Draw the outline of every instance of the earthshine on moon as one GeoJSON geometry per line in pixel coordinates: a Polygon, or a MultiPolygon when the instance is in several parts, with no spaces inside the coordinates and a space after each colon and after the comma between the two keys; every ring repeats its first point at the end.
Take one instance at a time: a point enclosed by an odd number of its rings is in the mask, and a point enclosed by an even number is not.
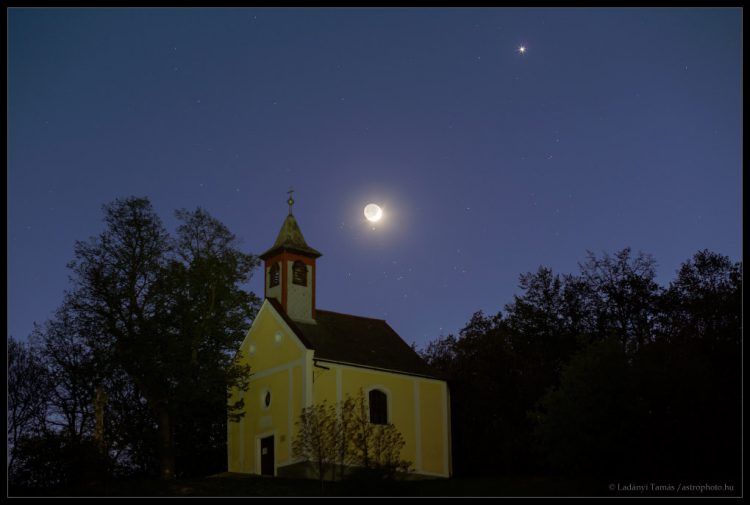
{"type": "Polygon", "coordinates": [[[381,208],[377,205],[373,203],[369,203],[371,204],[366,205],[364,209],[364,214],[368,221],[373,222],[377,222],[382,218],[383,212],[381,208]]]}

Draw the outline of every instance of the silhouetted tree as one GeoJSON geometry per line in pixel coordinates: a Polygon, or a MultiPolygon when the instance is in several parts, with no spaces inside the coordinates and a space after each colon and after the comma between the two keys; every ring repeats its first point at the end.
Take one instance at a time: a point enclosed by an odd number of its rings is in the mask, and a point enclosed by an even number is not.
{"type": "Polygon", "coordinates": [[[535,423],[536,443],[542,447],[544,455],[555,470],[567,474],[623,479],[634,461],[630,452],[641,430],[638,415],[643,410],[642,399],[638,394],[634,373],[619,337],[612,336],[607,339],[593,343],[580,352],[564,367],[560,385],[543,396],[539,402],[538,409],[529,415],[535,423]]]}
{"type": "Polygon", "coordinates": [[[25,494],[29,492],[35,493],[54,489],[67,494],[79,492],[106,477],[109,467],[109,461],[99,450],[95,443],[90,439],[76,441],[72,440],[64,432],[46,431],[38,434],[22,437],[15,448],[16,452],[16,461],[13,471],[9,476],[9,486],[11,494],[25,494]]]}
{"type": "Polygon", "coordinates": [[[589,325],[583,329],[590,340],[603,340],[615,334],[628,350],[637,350],[652,338],[657,308],[657,303],[662,291],[654,280],[656,273],[656,262],[650,255],[640,252],[635,257],[631,257],[631,248],[625,248],[611,256],[605,253],[599,258],[591,252],[587,252],[587,261],[580,265],[579,283],[583,293],[582,306],[587,315],[584,319],[589,325]]]}
{"type": "Polygon", "coordinates": [[[178,228],[174,247],[175,257],[170,260],[168,281],[173,300],[169,317],[162,322],[178,345],[175,375],[181,377],[176,386],[175,421],[177,456],[182,459],[181,472],[193,475],[219,471],[226,466],[227,414],[234,419],[241,417],[243,405],[241,400],[227,407],[227,384],[236,384],[244,391],[248,378],[248,368],[236,364],[234,357],[245,334],[249,319],[254,316],[259,304],[257,297],[240,289],[240,285],[249,279],[249,274],[258,264],[257,258],[240,252],[236,247],[236,238],[225,226],[202,209],[191,212],[180,210],[175,214],[182,223],[178,228]]]}
{"type": "Polygon", "coordinates": [[[648,417],[642,420],[648,428],[641,439],[645,445],[665,449],[661,451],[651,451],[644,464],[652,474],[675,474],[700,478],[736,476],[741,465],[742,350],[742,264],[732,262],[728,257],[704,250],[697,253],[682,265],[661,300],[659,322],[654,341],[635,357],[643,396],[647,402],[648,417]]]}
{"type": "Polygon", "coordinates": [[[462,332],[432,342],[421,355],[448,377],[451,391],[453,454],[456,474],[528,471],[557,471],[580,477],[698,477],[738,475],[741,458],[741,264],[704,250],[682,265],[675,280],[665,289],[655,282],[655,261],[651,256],[625,248],[611,256],[589,254],[577,273],[560,276],[545,267],[520,276],[521,294],[505,307],[505,317],[475,314],[462,332]]]}
{"type": "Polygon", "coordinates": [[[46,423],[50,430],[57,432],[72,445],[76,444],[93,435],[94,419],[94,396],[96,388],[106,374],[98,367],[94,354],[86,341],[86,337],[76,316],[69,303],[64,303],[44,325],[36,325],[30,340],[38,346],[39,353],[50,378],[50,385],[44,392],[48,408],[46,423]]]}
{"type": "Polygon", "coordinates": [[[510,469],[512,465],[523,466],[527,461],[520,461],[518,447],[525,444],[529,429],[524,427],[525,419],[524,378],[517,364],[518,358],[512,346],[507,324],[499,313],[493,316],[485,316],[481,311],[475,313],[457,337],[450,335],[429,345],[422,355],[425,360],[448,378],[451,395],[452,450],[456,475],[469,474],[474,475],[493,472],[499,468],[510,469]]]}
{"type": "Polygon", "coordinates": [[[48,406],[46,394],[50,387],[51,381],[48,372],[43,363],[37,349],[26,343],[17,340],[10,336],[7,343],[7,415],[8,467],[11,478],[16,471],[16,458],[19,443],[23,440],[37,436],[45,431],[48,406]]]}
{"type": "Polygon", "coordinates": [[[622,266],[623,253],[616,262],[590,263],[588,269],[599,271],[599,277],[590,283],[591,293],[598,298],[593,305],[601,323],[598,331],[610,333],[601,343],[594,340],[566,366],[561,385],[552,389],[543,397],[533,415],[540,449],[557,470],[578,475],[597,475],[609,478],[739,478],[741,427],[741,265],[713,252],[701,251],[681,266],[676,280],[665,291],[651,284],[652,270],[645,262],[629,271],[622,266]]]}
{"type": "MultiPolygon", "coordinates": [[[[127,198],[104,206],[106,230],[88,241],[76,243],[74,260],[69,265],[73,273],[74,289],[66,296],[65,307],[71,313],[100,374],[120,381],[120,388],[109,398],[127,398],[142,401],[131,413],[142,412],[141,405],[149,406],[151,419],[139,418],[141,426],[156,424],[161,477],[167,479],[175,476],[175,448],[180,450],[188,467],[190,461],[204,459],[206,453],[225,446],[228,387],[246,388],[248,370],[232,360],[257,305],[257,297],[240,289],[257,263],[257,258],[238,251],[235,237],[222,224],[200,209],[193,212],[178,211],[177,216],[181,223],[173,240],[166,231],[146,198],[127,198]]],[[[243,405],[239,402],[229,406],[229,415],[240,415],[243,405]]],[[[130,444],[130,449],[137,452],[138,444],[130,444]]]]}
{"type": "MultiPolygon", "coordinates": [[[[506,306],[507,338],[514,357],[514,385],[518,390],[513,432],[521,438],[520,450],[528,446],[530,434],[526,413],[545,392],[549,388],[558,384],[563,366],[580,346],[580,336],[584,326],[583,319],[589,317],[584,306],[585,286],[572,275],[560,276],[542,266],[535,272],[520,275],[520,283],[523,293],[514,297],[514,301],[506,306]]],[[[512,459],[519,460],[518,455],[512,459]]]]}

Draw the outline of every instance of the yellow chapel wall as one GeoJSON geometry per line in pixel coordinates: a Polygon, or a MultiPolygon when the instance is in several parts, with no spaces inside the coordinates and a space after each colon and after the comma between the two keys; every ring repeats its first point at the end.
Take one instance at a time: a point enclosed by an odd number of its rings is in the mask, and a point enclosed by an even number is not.
{"type": "Polygon", "coordinates": [[[412,463],[412,469],[417,473],[447,477],[450,476],[450,439],[447,400],[447,387],[444,381],[327,362],[319,359],[318,366],[312,366],[313,388],[313,402],[321,403],[325,400],[329,404],[335,404],[347,396],[356,397],[361,387],[366,398],[370,389],[381,389],[387,393],[389,422],[393,423],[403,436],[405,441],[401,456],[412,463]]]}
{"type": "Polygon", "coordinates": [[[301,359],[305,354],[304,348],[297,338],[289,329],[281,317],[277,314],[268,301],[265,301],[261,310],[256,318],[240,348],[242,355],[251,366],[251,373],[260,372],[272,368],[285,365],[291,362],[301,359]]]}
{"type": "MultiPolygon", "coordinates": [[[[403,435],[406,443],[402,451],[402,457],[412,462],[412,467],[416,473],[448,477],[451,473],[449,409],[447,384],[443,381],[317,360],[318,367],[314,365],[312,351],[306,350],[278,315],[266,301],[241,346],[240,360],[251,365],[251,381],[248,391],[243,393],[246,413],[241,422],[228,422],[228,467],[230,472],[259,473],[259,437],[274,434],[275,463],[277,468],[295,462],[292,457],[292,443],[297,431],[297,422],[303,406],[324,401],[335,404],[347,395],[356,396],[361,388],[366,395],[371,388],[381,388],[387,393],[389,419],[403,435]],[[266,409],[263,403],[266,391],[271,391],[271,405],[266,409]]],[[[234,390],[232,398],[239,394],[234,390]]]]}
{"type": "Polygon", "coordinates": [[[422,469],[424,473],[442,475],[450,474],[450,440],[447,389],[445,382],[435,381],[419,381],[419,391],[420,417],[419,421],[422,437],[422,469]],[[431,441],[440,441],[435,444],[431,441]]]}
{"type": "MultiPolygon", "coordinates": [[[[229,472],[260,473],[259,462],[259,439],[265,436],[274,435],[274,461],[277,468],[291,462],[291,445],[296,421],[306,397],[303,388],[306,369],[307,351],[266,300],[240,348],[240,362],[249,364],[251,376],[248,390],[242,394],[245,402],[245,415],[240,422],[228,422],[228,468],[229,472]],[[266,391],[272,393],[269,407],[265,406],[266,391]]],[[[233,390],[231,399],[236,399],[239,393],[233,390]]]]}

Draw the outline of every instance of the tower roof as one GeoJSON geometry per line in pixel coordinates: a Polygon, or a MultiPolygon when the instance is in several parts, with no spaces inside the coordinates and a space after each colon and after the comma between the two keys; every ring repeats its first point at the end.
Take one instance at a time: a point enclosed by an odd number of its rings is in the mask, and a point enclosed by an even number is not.
{"type": "Polygon", "coordinates": [[[284,250],[316,258],[322,256],[320,252],[307,245],[297,222],[291,212],[286,218],[279,233],[274,245],[260,256],[261,259],[265,260],[276,253],[284,250]]]}

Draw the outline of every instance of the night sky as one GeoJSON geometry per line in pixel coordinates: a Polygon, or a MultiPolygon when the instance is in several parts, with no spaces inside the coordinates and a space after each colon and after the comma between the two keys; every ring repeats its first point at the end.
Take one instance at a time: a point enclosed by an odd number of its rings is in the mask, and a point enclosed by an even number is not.
{"type": "MultiPolygon", "coordinates": [[[[667,284],[681,263],[703,247],[741,260],[742,9],[487,8],[273,9],[13,9],[8,10],[8,222],[8,334],[23,339],[61,303],[75,244],[103,231],[101,206],[119,197],[148,196],[170,232],[175,229],[174,209],[202,207],[230,227],[246,252],[260,254],[272,245],[287,213],[286,192],[294,187],[294,213],[309,245],[324,253],[317,263],[317,307],[322,309],[384,319],[408,342],[420,346],[463,327],[475,310],[495,313],[519,294],[518,275],[547,265],[560,274],[577,272],[588,251],[611,254],[627,246],[652,254],[658,262],[658,282],[667,284]],[[363,207],[372,201],[384,207],[385,218],[373,228],[364,220],[363,207]]],[[[262,296],[262,273],[259,269],[247,288],[262,296]]]]}

